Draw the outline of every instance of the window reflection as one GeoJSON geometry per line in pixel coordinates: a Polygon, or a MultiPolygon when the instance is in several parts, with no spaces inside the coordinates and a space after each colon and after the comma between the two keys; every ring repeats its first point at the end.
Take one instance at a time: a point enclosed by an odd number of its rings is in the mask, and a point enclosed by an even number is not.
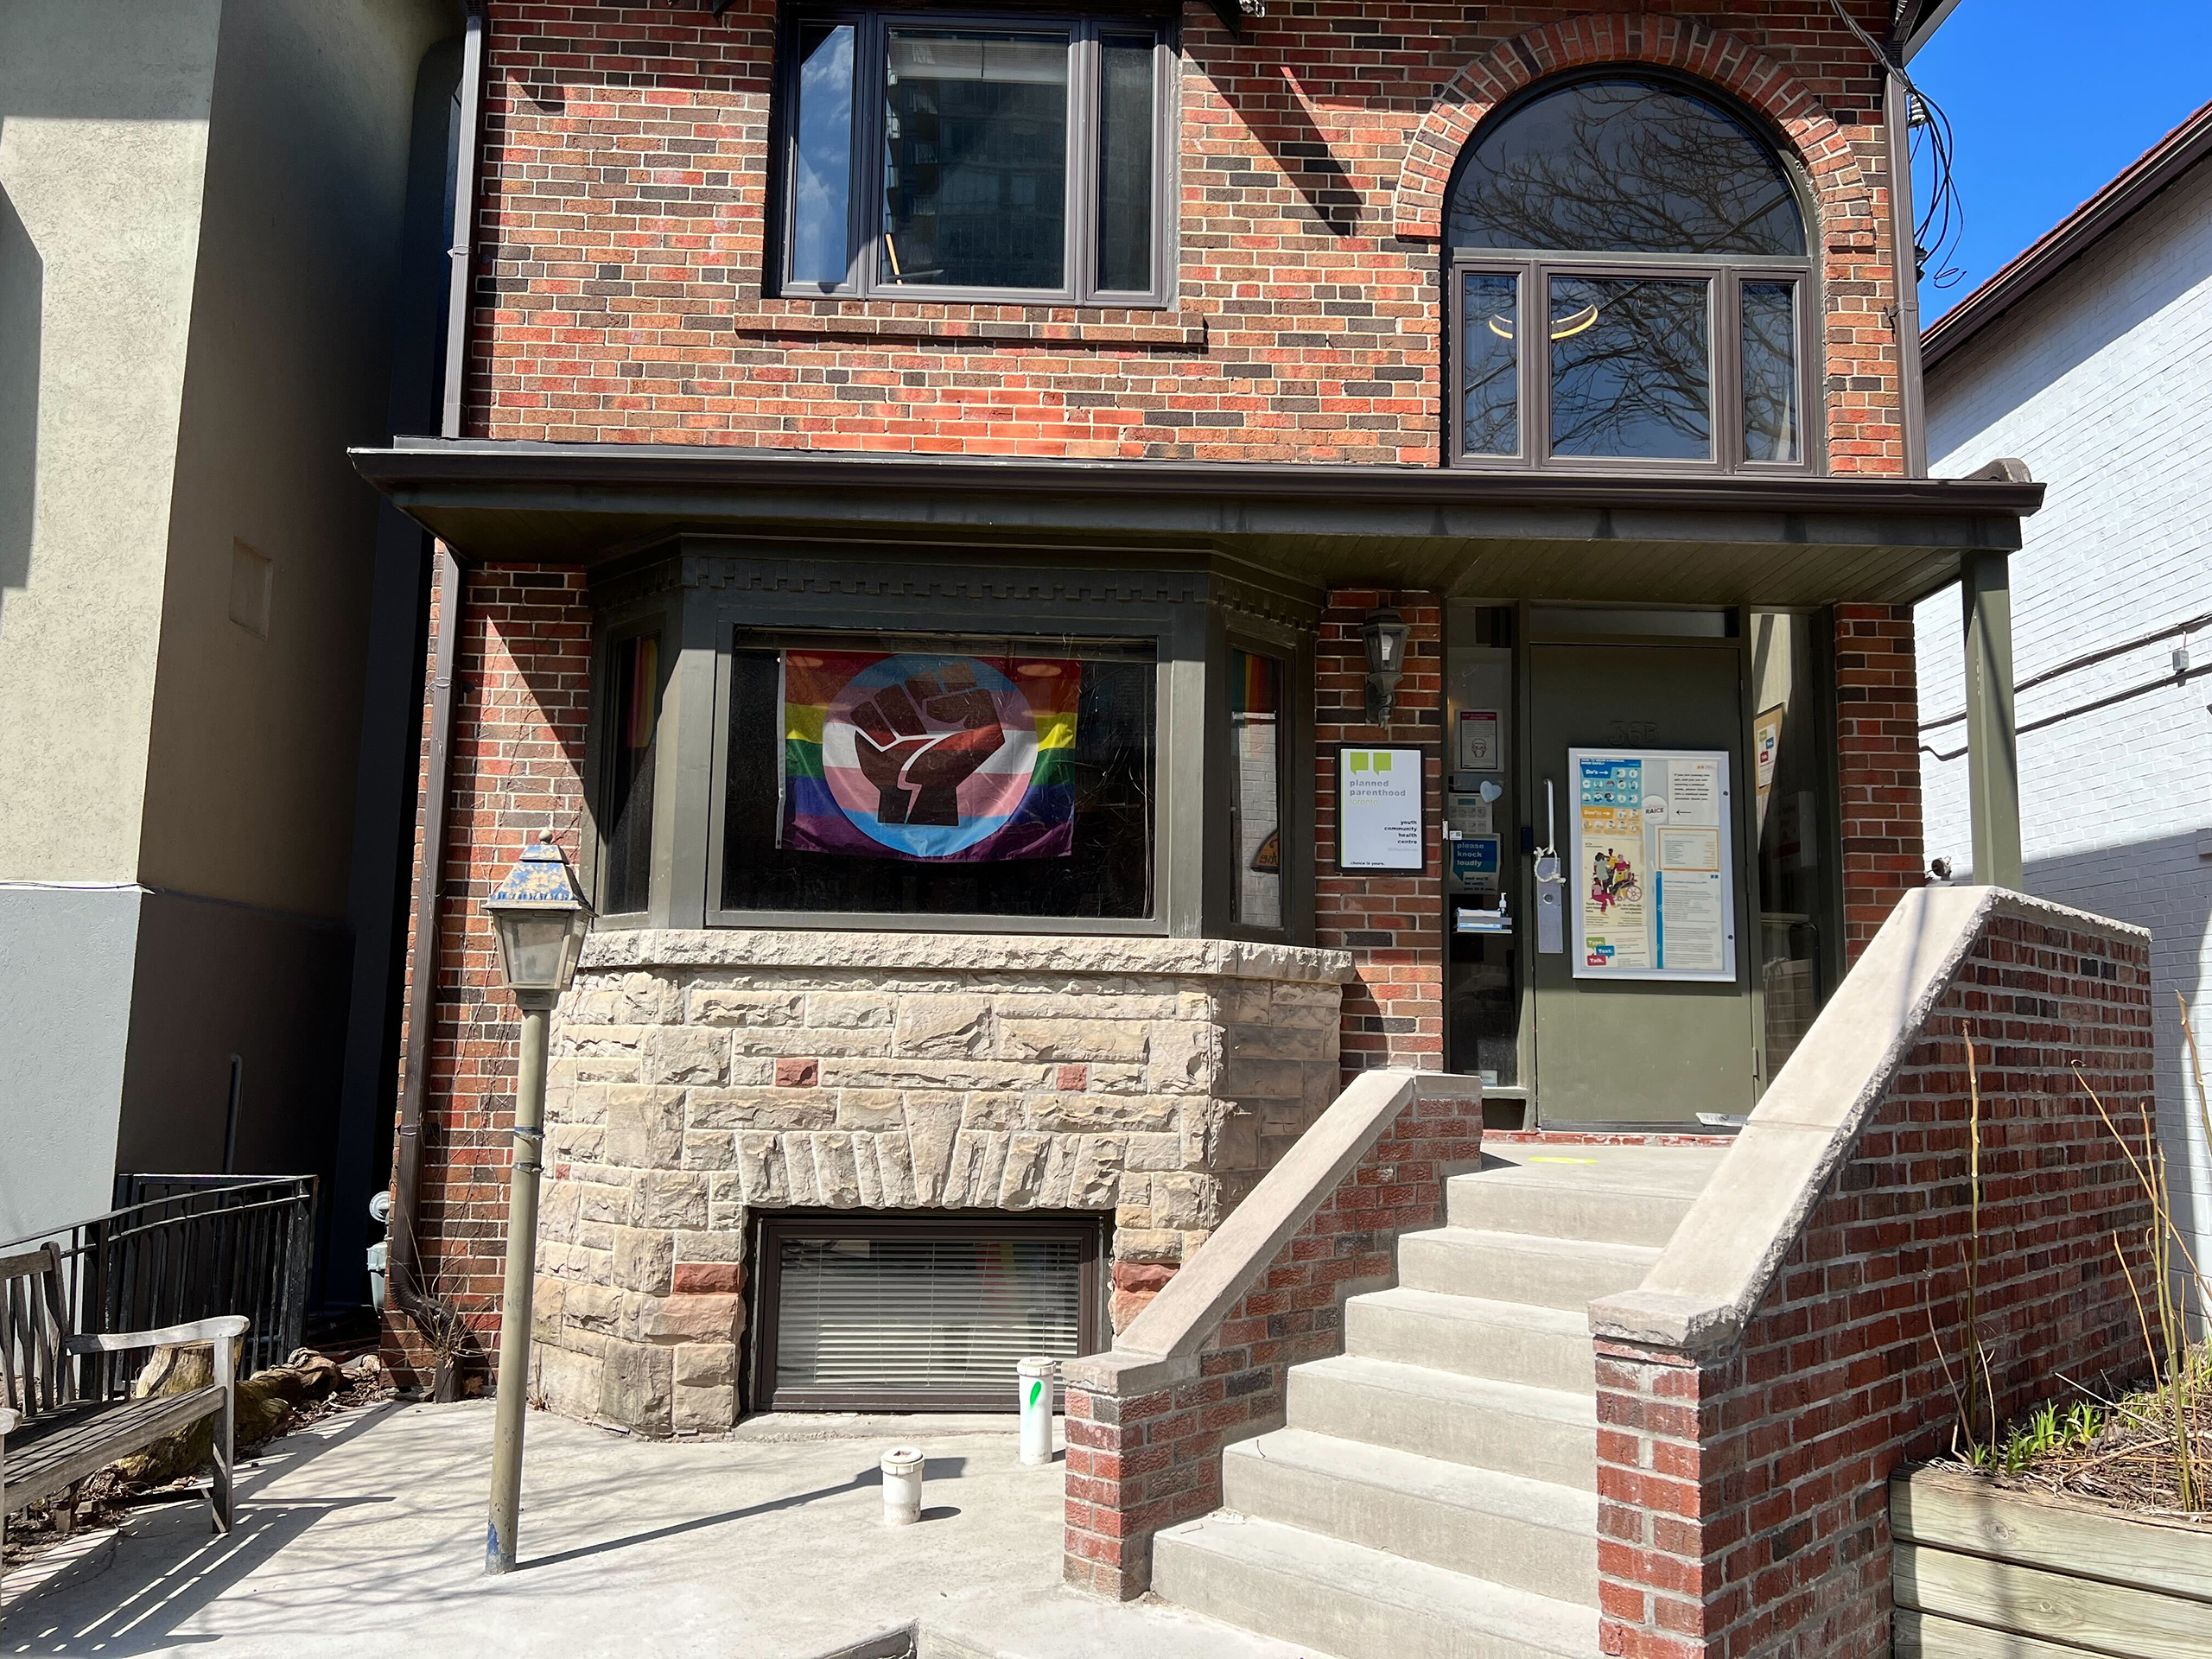
{"type": "Polygon", "coordinates": [[[1520,450],[1518,410],[1518,277],[1512,275],[1469,273],[1463,277],[1462,444],[1466,454],[1513,455],[1520,450]]]}
{"type": "Polygon", "coordinates": [[[1713,454],[1707,283],[1702,281],[1562,277],[1550,279],[1548,315],[1551,350],[1551,451],[1560,456],[1707,460],[1713,454]]]}
{"type": "Polygon", "coordinates": [[[1153,191],[1154,137],[1154,38],[1148,35],[1131,36],[1106,35],[1101,39],[1098,238],[1097,286],[1105,290],[1141,291],[1153,283],[1153,191]]]}
{"type": "Polygon", "coordinates": [[[1751,623],[1751,681],[1754,688],[1753,760],[1762,949],[1761,979],[1767,1078],[1770,1079],[1802,1039],[1827,993],[1823,935],[1829,914],[1827,893],[1832,879],[1821,837],[1822,744],[1834,740],[1821,730],[1814,632],[1816,617],[1789,613],[1755,613],[1751,623]]]}
{"type": "Polygon", "coordinates": [[[1796,326],[1794,283],[1745,283],[1741,289],[1743,409],[1746,460],[1789,462],[1799,459],[1797,369],[1796,350],[1796,326]]]}
{"type": "Polygon", "coordinates": [[[904,285],[1052,289],[1064,286],[1069,43],[1065,35],[1010,35],[970,31],[893,29],[888,35],[883,257],[878,280],[904,285]]]}
{"type": "Polygon", "coordinates": [[[1450,209],[1450,234],[1454,247],[1624,252],[1802,255],[1805,233],[1788,178],[1770,151],[1740,121],[1713,103],[1660,82],[1610,77],[1569,85],[1532,100],[1484,137],[1463,169],[1450,209]]]}
{"type": "Polygon", "coordinates": [[[846,281],[849,268],[855,29],[851,24],[812,25],[802,29],[792,181],[791,271],[793,281],[835,286],[846,281]]]}
{"type": "Polygon", "coordinates": [[[1231,804],[1231,842],[1237,862],[1232,888],[1234,920],[1247,926],[1279,929],[1283,924],[1281,822],[1283,747],[1282,700],[1283,667],[1278,660],[1238,649],[1230,652],[1230,733],[1234,796],[1231,804]]]}

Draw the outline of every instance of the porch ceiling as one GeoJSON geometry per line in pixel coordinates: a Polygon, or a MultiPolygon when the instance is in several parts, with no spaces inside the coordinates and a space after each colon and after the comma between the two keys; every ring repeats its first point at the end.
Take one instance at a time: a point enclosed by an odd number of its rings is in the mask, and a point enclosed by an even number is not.
{"type": "Polygon", "coordinates": [[[560,445],[428,440],[351,453],[360,474],[468,562],[601,565],[683,532],[866,543],[874,554],[904,545],[1047,552],[1114,561],[1183,552],[1230,555],[1319,585],[1371,583],[1481,597],[1724,604],[1910,601],[1956,578],[1962,553],[2018,549],[2021,518],[2041,506],[2044,486],[2005,478],[1942,480],[1703,478],[1592,479],[1421,468],[1251,463],[986,459],[614,444],[560,445]]]}

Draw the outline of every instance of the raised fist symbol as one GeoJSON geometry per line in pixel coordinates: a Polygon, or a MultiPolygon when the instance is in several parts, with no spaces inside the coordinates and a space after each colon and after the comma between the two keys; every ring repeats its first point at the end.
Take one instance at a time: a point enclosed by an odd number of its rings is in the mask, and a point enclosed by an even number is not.
{"type": "Polygon", "coordinates": [[[965,665],[952,661],[936,672],[921,672],[881,690],[853,709],[858,766],[879,794],[878,820],[886,824],[952,827],[960,822],[957,787],[1005,743],[995,702],[965,665]],[[931,731],[930,721],[957,729],[931,731]]]}

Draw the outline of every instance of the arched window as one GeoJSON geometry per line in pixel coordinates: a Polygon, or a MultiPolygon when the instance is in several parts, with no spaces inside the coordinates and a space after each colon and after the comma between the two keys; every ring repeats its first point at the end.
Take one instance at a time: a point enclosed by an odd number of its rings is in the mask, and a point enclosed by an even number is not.
{"type": "Polygon", "coordinates": [[[1718,99],[1656,74],[1610,73],[1547,86],[1484,125],[1463,156],[1448,204],[1447,238],[1455,379],[1454,454],[1462,464],[1599,470],[1806,470],[1812,269],[1804,215],[1792,176],[1750,123],[1718,99]]]}

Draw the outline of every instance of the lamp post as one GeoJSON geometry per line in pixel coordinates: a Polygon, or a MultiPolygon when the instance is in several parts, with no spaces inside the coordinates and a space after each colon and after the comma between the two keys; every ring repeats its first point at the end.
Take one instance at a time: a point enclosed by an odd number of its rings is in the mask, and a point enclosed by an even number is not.
{"type": "Polygon", "coordinates": [[[525,849],[484,905],[495,929],[503,976],[522,1014],[523,1025],[513,1116],[513,1149],[497,1386],[495,1442],[485,1572],[501,1574],[514,1568],[531,1326],[550,1013],[573,976],[592,913],[562,852],[548,831],[525,849]]]}

